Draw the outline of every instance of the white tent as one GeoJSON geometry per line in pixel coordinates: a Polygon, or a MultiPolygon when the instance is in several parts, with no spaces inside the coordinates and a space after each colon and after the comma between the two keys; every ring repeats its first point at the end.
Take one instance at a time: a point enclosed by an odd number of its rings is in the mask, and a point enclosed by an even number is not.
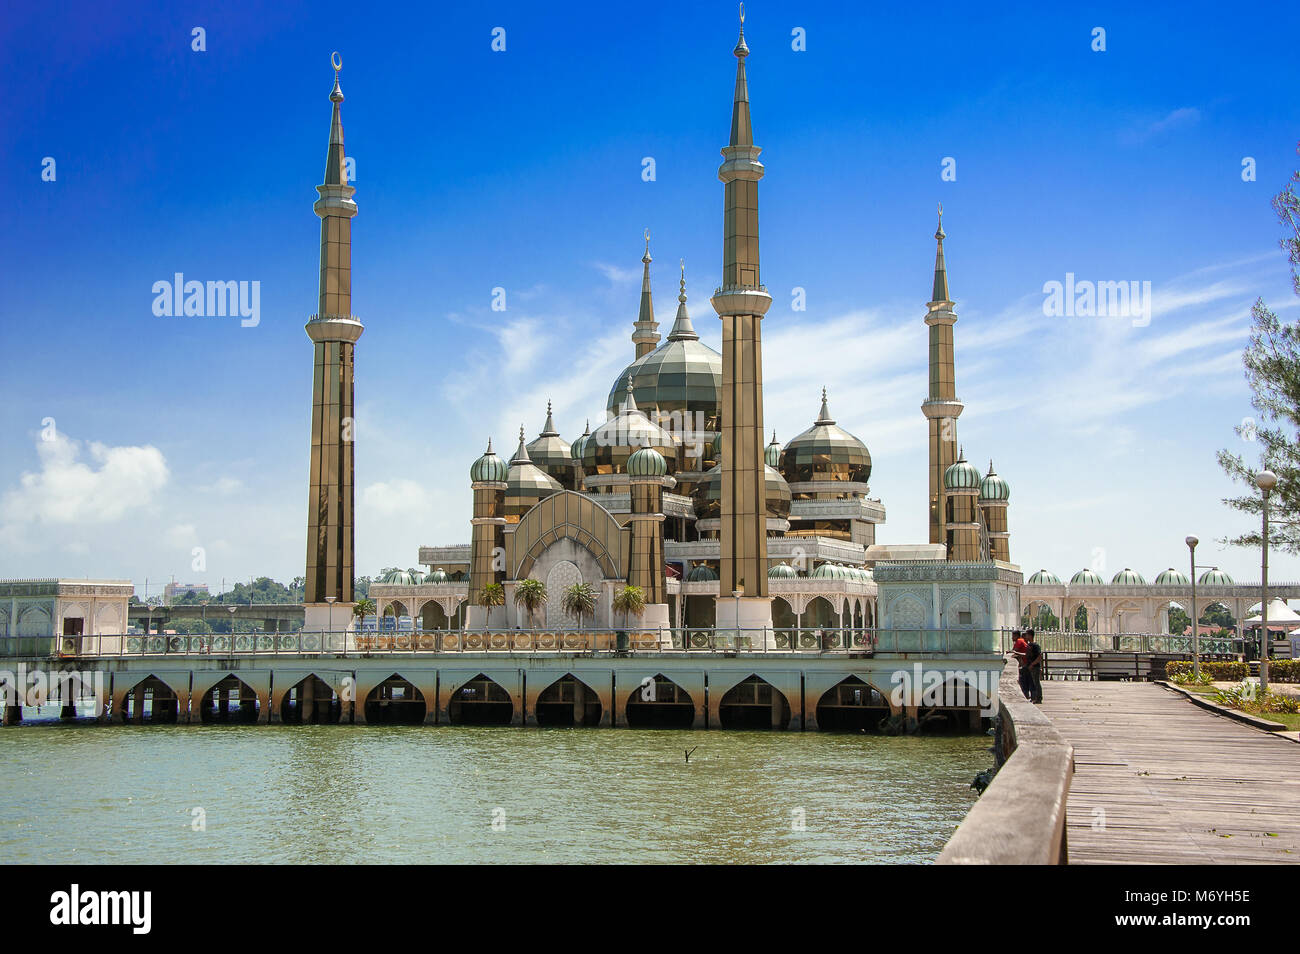
{"type": "MultiPolygon", "coordinates": [[[[1293,624],[1300,623],[1300,615],[1293,610],[1281,599],[1274,599],[1269,602],[1268,611],[1268,622],[1271,629],[1274,624],[1293,624]]],[[[1262,616],[1257,613],[1246,620],[1246,624],[1258,624],[1262,622],[1262,616]]],[[[1258,607],[1253,608],[1258,612],[1258,607]]]]}

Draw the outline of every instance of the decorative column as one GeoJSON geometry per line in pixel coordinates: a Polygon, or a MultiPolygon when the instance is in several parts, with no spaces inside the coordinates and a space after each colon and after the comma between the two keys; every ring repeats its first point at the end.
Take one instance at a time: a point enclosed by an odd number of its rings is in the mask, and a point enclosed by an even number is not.
{"type": "Polygon", "coordinates": [[[486,584],[503,582],[505,574],[502,562],[504,551],[504,499],[507,486],[508,464],[494,452],[490,437],[485,452],[471,467],[471,486],[473,493],[473,505],[468,606],[464,626],[467,630],[487,628],[491,607],[481,605],[480,592],[486,584]]]}
{"type": "Polygon", "coordinates": [[[742,7],[740,36],[733,52],[738,59],[730,139],[717,175],[725,185],[724,224],[724,262],[722,282],[710,301],[722,322],[722,393],[721,397],[722,471],[719,595],[716,609],[718,627],[772,628],[771,598],[768,593],[762,387],[761,322],[772,301],[760,280],[757,186],[765,171],[758,157],[761,151],[753,142],[745,63],[749,51],[744,39],[742,7]]]}
{"type": "Polygon", "coordinates": [[[353,617],[354,535],[354,393],[353,376],[355,344],[363,332],[363,325],[351,312],[350,220],[358,211],[352,197],[355,190],[346,183],[344,142],[340,106],[344,98],[337,79],[342,60],[334,53],[335,83],[330,96],[333,108],[326,174],[313,210],[321,220],[319,307],[305,327],[314,345],[313,397],[304,630],[321,632],[330,628],[332,615],[350,628],[353,617]]]}
{"type": "Polygon", "coordinates": [[[629,479],[632,512],[629,521],[631,532],[631,550],[627,583],[639,587],[644,593],[645,609],[640,623],[647,630],[660,630],[666,643],[671,644],[669,607],[667,603],[664,564],[662,493],[665,488],[675,486],[675,480],[667,475],[667,464],[663,456],[652,448],[640,448],[628,458],[626,468],[629,479]]]}

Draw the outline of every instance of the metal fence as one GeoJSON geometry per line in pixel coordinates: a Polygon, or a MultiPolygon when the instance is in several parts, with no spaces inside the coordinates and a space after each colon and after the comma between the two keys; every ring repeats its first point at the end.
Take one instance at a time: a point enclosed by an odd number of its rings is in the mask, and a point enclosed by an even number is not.
{"type": "Polygon", "coordinates": [[[28,653],[75,658],[158,656],[211,657],[281,655],[305,656],[316,655],[347,656],[428,653],[700,653],[821,654],[928,653],[995,654],[1001,650],[998,630],[892,630],[823,628],[755,629],[687,628],[640,631],[590,630],[521,630],[376,632],[98,635],[45,639],[45,649],[28,653]]]}
{"type": "MultiPolygon", "coordinates": [[[[1192,656],[1194,639],[1189,635],[1135,633],[1105,634],[1070,631],[1046,632],[1035,630],[1035,639],[1045,652],[1070,653],[1130,653],[1192,656]]],[[[1204,656],[1235,656],[1241,654],[1249,640],[1201,636],[1199,640],[1199,653],[1204,656]]],[[[1010,652],[1014,641],[1012,631],[1003,630],[1001,644],[1002,652],[1010,652]]]]}

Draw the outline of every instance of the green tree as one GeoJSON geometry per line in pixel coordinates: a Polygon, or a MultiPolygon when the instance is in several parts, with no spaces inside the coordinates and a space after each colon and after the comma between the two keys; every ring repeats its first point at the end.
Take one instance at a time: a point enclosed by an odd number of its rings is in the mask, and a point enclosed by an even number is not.
{"type": "Polygon", "coordinates": [[[640,617],[645,610],[645,598],[644,591],[639,586],[627,585],[618,591],[613,597],[612,606],[615,611],[623,614],[624,620],[624,628],[627,629],[629,617],[633,615],[640,617]]]}
{"type": "Polygon", "coordinates": [[[1047,606],[1039,604],[1037,612],[1032,618],[1028,609],[1023,612],[1021,625],[1025,627],[1031,627],[1037,630],[1051,631],[1060,630],[1060,621],[1047,606]]]}
{"type": "Polygon", "coordinates": [[[530,628],[533,624],[533,615],[534,611],[547,603],[548,596],[545,584],[539,580],[528,578],[518,582],[515,587],[513,598],[516,606],[523,607],[527,615],[530,628]]]}
{"type": "Polygon", "coordinates": [[[562,609],[568,615],[577,618],[580,628],[585,617],[594,615],[597,602],[597,594],[595,589],[590,583],[580,582],[571,585],[565,589],[562,598],[562,609]]]}
{"type": "Polygon", "coordinates": [[[354,606],[353,612],[355,617],[359,619],[369,615],[374,615],[376,608],[375,600],[364,597],[357,600],[354,606]]]}
{"type": "Polygon", "coordinates": [[[502,583],[491,582],[483,585],[477,596],[478,603],[487,609],[487,628],[490,628],[491,612],[494,607],[503,607],[505,603],[505,592],[502,583]]]}
{"type": "MultiPolygon", "coordinates": [[[[1249,342],[1243,354],[1244,373],[1252,392],[1252,406],[1261,418],[1256,422],[1246,421],[1235,429],[1240,437],[1259,446],[1259,466],[1247,462],[1242,455],[1220,450],[1217,460],[1230,478],[1248,488],[1243,496],[1224,499],[1224,503],[1235,510],[1256,516],[1253,527],[1240,535],[1223,540],[1230,545],[1257,548],[1262,545],[1259,515],[1262,509],[1262,498],[1254,483],[1256,474],[1264,468],[1274,471],[1279,481],[1270,499],[1270,513],[1277,523],[1270,522],[1270,546],[1291,554],[1300,554],[1300,323],[1283,323],[1260,297],[1252,308],[1252,324],[1249,342]]],[[[1279,243],[1290,262],[1294,292],[1300,296],[1300,197],[1295,188],[1300,185],[1300,171],[1296,171],[1288,185],[1274,197],[1272,205],[1280,222],[1290,231],[1279,243]]]]}

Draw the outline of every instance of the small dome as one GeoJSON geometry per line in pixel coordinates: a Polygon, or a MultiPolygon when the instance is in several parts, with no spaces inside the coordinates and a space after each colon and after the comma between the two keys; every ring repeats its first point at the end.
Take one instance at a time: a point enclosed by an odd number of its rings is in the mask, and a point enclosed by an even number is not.
{"type": "Polygon", "coordinates": [[[410,575],[412,584],[418,585],[427,582],[425,575],[421,571],[415,570],[417,571],[408,571],[409,575],[410,575]]]}
{"type": "MultiPolygon", "coordinates": [[[[697,517],[701,519],[719,518],[721,513],[722,474],[720,465],[715,465],[704,474],[696,485],[693,494],[697,517]]],[[[764,476],[766,517],[788,519],[791,507],[791,492],[788,484],[779,472],[771,466],[764,465],[764,476]]]]}
{"type": "Polygon", "coordinates": [[[654,448],[667,460],[676,460],[677,442],[671,434],[649,419],[638,407],[633,396],[633,389],[630,384],[626,390],[626,398],[618,415],[608,420],[593,433],[583,448],[583,469],[587,476],[624,473],[627,461],[638,449],[654,448]]]}
{"type": "Polygon", "coordinates": [[[571,459],[576,462],[581,462],[583,458],[583,454],[587,443],[590,438],[590,433],[589,422],[587,422],[584,428],[583,434],[571,445],[570,452],[571,459]]]}
{"type": "Polygon", "coordinates": [[[448,582],[448,574],[441,568],[432,568],[425,574],[424,583],[441,583],[448,582]]]}
{"type": "Polygon", "coordinates": [[[1031,585],[1038,584],[1046,584],[1061,585],[1061,580],[1053,574],[1041,568],[1040,570],[1031,575],[1026,582],[1031,585]]]}
{"type": "Polygon", "coordinates": [[[379,582],[383,584],[413,585],[415,581],[412,576],[408,571],[400,569],[393,569],[381,577],[379,582]]]}
{"type": "Polygon", "coordinates": [[[573,486],[574,464],[570,445],[561,438],[554,425],[551,402],[548,401],[545,425],[537,438],[526,445],[532,463],[562,484],[562,486],[573,486]]]}
{"type": "Polygon", "coordinates": [[[980,487],[980,500],[988,500],[1005,501],[1009,499],[1010,491],[1009,486],[1003,478],[997,475],[990,460],[988,472],[981,482],[980,487]]]}
{"type": "Polygon", "coordinates": [[[475,461],[470,470],[470,474],[472,482],[503,482],[507,480],[508,466],[505,461],[493,451],[491,439],[489,439],[487,448],[483,455],[475,461]]]}
{"type": "Polygon", "coordinates": [[[872,466],[870,454],[865,444],[856,437],[839,427],[830,415],[824,388],[819,416],[812,427],[797,436],[787,444],[781,454],[779,466],[788,479],[793,482],[836,481],[866,483],[870,477],[872,466]]]}
{"type": "Polygon", "coordinates": [[[1198,580],[1198,585],[1234,585],[1233,579],[1225,572],[1216,567],[1213,567],[1204,573],[1198,580]]]}
{"type": "Polygon", "coordinates": [[[781,447],[776,438],[775,432],[773,432],[772,442],[765,449],[764,459],[767,466],[774,468],[779,468],[781,455],[781,447]]]}
{"type": "Polygon", "coordinates": [[[1181,585],[1179,586],[1191,585],[1188,577],[1180,571],[1171,567],[1158,574],[1155,580],[1155,585],[1181,585]]]}
{"type": "Polygon", "coordinates": [[[813,578],[843,580],[849,579],[848,568],[839,564],[830,562],[821,564],[814,569],[810,575],[813,578]]]}
{"type": "Polygon", "coordinates": [[[1070,580],[1070,585],[1105,585],[1101,577],[1090,569],[1085,568],[1077,572],[1070,580]]]}
{"type": "Polygon", "coordinates": [[[768,576],[771,579],[787,579],[796,578],[798,574],[794,567],[784,563],[779,563],[769,567],[768,576]]]}
{"type": "Polygon", "coordinates": [[[1112,584],[1127,585],[1147,585],[1147,582],[1141,574],[1131,569],[1126,567],[1115,575],[1112,580],[1112,584]]]}
{"type": "Polygon", "coordinates": [[[541,500],[563,489],[557,480],[532,463],[525,446],[523,429],[521,425],[519,446],[511,461],[506,481],[504,515],[506,519],[515,521],[541,500]]]}
{"type": "Polygon", "coordinates": [[[687,574],[686,578],[687,582],[701,582],[716,581],[718,578],[716,573],[706,564],[699,564],[692,567],[687,574]]]}
{"type": "Polygon", "coordinates": [[[667,464],[663,456],[657,451],[651,448],[641,448],[633,453],[628,459],[626,465],[626,471],[629,476],[652,477],[661,477],[667,475],[667,464]]]}
{"type": "Polygon", "coordinates": [[[959,460],[947,468],[944,473],[943,481],[945,489],[952,490],[958,490],[979,489],[981,484],[981,476],[976,468],[967,462],[963,453],[959,453],[959,460]]]}

